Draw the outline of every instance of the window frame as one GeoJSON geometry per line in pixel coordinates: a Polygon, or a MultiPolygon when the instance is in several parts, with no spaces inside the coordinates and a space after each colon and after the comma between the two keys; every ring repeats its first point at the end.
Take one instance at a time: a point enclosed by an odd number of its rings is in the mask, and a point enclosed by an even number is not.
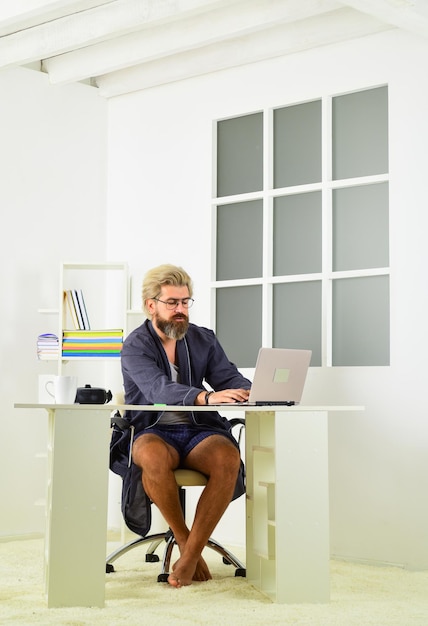
{"type": "MultiPolygon", "coordinates": [[[[383,174],[376,174],[344,179],[333,180],[333,125],[332,112],[334,98],[345,94],[334,94],[299,102],[295,102],[248,112],[226,118],[220,118],[213,121],[213,186],[211,206],[212,214],[211,316],[212,326],[216,330],[216,294],[218,289],[233,287],[260,285],[262,289],[262,346],[271,347],[273,342],[273,285],[294,282],[321,281],[321,361],[320,366],[333,367],[333,281],[352,278],[390,275],[390,266],[372,268],[333,271],[333,191],[337,189],[381,183],[385,183],[389,186],[390,177],[389,170],[383,174]],[[273,276],[273,210],[275,198],[289,195],[305,193],[320,190],[322,199],[322,269],[318,273],[273,276]],[[295,105],[321,100],[321,181],[313,183],[278,188],[274,188],[274,171],[273,162],[274,150],[273,131],[275,110],[295,105]],[[263,124],[263,189],[254,192],[217,197],[216,192],[217,170],[217,146],[216,137],[217,123],[225,119],[232,119],[262,112],[263,124]],[[216,280],[217,220],[217,206],[244,202],[252,200],[261,200],[263,215],[262,256],[262,276],[253,278],[220,280],[216,280]]],[[[348,93],[355,93],[382,87],[388,88],[387,83],[359,89],[348,93]]]]}

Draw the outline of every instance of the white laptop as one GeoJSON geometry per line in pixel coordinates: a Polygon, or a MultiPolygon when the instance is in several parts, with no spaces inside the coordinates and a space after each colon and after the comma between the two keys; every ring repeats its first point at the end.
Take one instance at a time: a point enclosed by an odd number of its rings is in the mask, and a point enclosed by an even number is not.
{"type": "Polygon", "coordinates": [[[239,403],[222,403],[220,404],[265,405],[296,405],[300,403],[312,354],[312,350],[273,348],[260,348],[257,359],[253,381],[248,401],[239,403]]]}

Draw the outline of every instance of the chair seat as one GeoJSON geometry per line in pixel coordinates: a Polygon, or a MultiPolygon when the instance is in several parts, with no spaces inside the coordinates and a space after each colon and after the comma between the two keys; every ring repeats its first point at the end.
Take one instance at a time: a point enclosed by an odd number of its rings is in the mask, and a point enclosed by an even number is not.
{"type": "Polygon", "coordinates": [[[174,473],[177,484],[179,487],[196,486],[205,486],[207,483],[207,477],[203,474],[197,471],[189,469],[179,468],[174,473]]]}

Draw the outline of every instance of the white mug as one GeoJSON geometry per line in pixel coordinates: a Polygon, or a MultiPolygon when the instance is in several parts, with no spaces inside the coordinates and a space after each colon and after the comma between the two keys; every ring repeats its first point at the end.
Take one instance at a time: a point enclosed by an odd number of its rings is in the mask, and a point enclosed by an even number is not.
{"type": "Polygon", "coordinates": [[[77,390],[77,377],[73,376],[57,376],[46,382],[45,388],[49,395],[54,399],[56,404],[73,404],[75,401],[77,390]],[[51,384],[53,387],[53,393],[50,388],[51,384]]]}

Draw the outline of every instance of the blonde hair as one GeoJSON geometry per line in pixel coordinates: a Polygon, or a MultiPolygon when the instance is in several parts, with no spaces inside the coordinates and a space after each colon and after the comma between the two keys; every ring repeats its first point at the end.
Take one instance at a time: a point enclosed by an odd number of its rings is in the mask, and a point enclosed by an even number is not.
{"type": "Polygon", "coordinates": [[[193,286],[191,278],[183,268],[169,264],[163,264],[148,271],[144,277],[142,289],[142,299],[144,311],[149,318],[152,318],[147,307],[147,300],[159,297],[163,285],[170,285],[182,287],[187,287],[191,298],[193,294],[193,286]]]}

